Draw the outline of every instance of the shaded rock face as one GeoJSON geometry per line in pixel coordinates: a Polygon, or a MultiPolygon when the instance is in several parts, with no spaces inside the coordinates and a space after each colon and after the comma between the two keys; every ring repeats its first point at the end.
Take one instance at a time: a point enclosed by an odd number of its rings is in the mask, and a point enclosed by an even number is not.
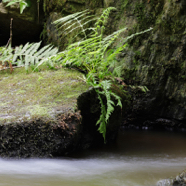
{"type": "Polygon", "coordinates": [[[93,0],[95,1],[89,0],[46,0],[45,4],[44,2],[44,7],[46,14],[50,14],[52,12],[61,12],[63,14],[69,14],[81,11],[85,9],[94,9],[99,7],[103,7],[104,5],[104,1],[102,0],[93,0]]]}
{"type": "Polygon", "coordinates": [[[150,91],[148,94],[134,95],[134,107],[133,112],[144,117],[165,118],[181,121],[185,121],[186,117],[186,110],[185,106],[186,102],[186,82],[185,84],[186,75],[185,64],[186,58],[185,52],[186,48],[186,11],[185,13],[186,4],[184,0],[177,1],[175,0],[167,0],[163,1],[159,0],[152,0],[148,1],[144,0],[136,1],[120,0],[88,1],[78,0],[70,1],[66,0],[60,1],[57,0],[53,1],[47,0],[46,5],[47,25],[45,29],[49,40],[59,46],[63,42],[64,47],[70,39],[70,37],[65,41],[59,39],[54,28],[51,23],[61,16],[62,16],[89,8],[96,9],[115,5],[118,10],[117,12],[113,13],[111,19],[107,28],[109,28],[109,33],[123,27],[128,27],[128,31],[120,37],[118,42],[122,43],[122,38],[133,33],[139,32],[151,27],[154,29],[150,32],[129,40],[129,47],[121,53],[118,60],[123,67],[125,72],[123,76],[125,80],[128,84],[141,85],[147,86],[150,91]]]}
{"type": "Polygon", "coordinates": [[[116,3],[118,11],[114,18],[115,22],[115,28],[127,26],[129,31],[122,36],[125,37],[129,34],[134,33],[153,27],[153,30],[140,36],[135,37],[129,41],[129,48],[121,53],[119,60],[124,67],[126,73],[124,75],[126,81],[130,84],[143,85],[147,86],[150,91],[147,95],[135,95],[134,108],[138,114],[144,117],[150,116],[173,119],[181,121],[185,121],[186,117],[186,81],[185,83],[186,75],[186,62],[186,35],[185,37],[186,30],[186,2],[183,0],[178,1],[170,0],[160,1],[162,0],[150,0],[149,2],[145,0],[136,1],[118,0],[116,3]]]}
{"type": "Polygon", "coordinates": [[[30,121],[27,123],[16,123],[4,125],[0,125],[0,153],[1,157],[25,157],[23,158],[32,157],[50,157],[57,156],[66,155],[72,152],[78,148],[78,143],[80,139],[80,135],[81,123],[81,117],[80,113],[76,112],[76,113],[59,114],[56,121],[46,121],[42,119],[38,119],[34,121],[30,121]]]}
{"type": "MultiPolygon", "coordinates": [[[[104,141],[103,136],[98,131],[98,125],[96,125],[101,113],[99,99],[97,98],[97,94],[94,89],[92,89],[84,93],[79,96],[77,102],[78,108],[81,112],[82,118],[82,132],[81,136],[82,136],[81,140],[81,144],[82,148],[87,148],[91,146],[96,146],[103,145],[104,141]]],[[[107,143],[112,142],[116,139],[117,135],[121,122],[122,117],[122,113],[121,108],[117,106],[114,111],[111,115],[108,124],[107,122],[106,137],[106,141],[107,143]]]]}
{"type": "Polygon", "coordinates": [[[12,24],[13,30],[12,28],[13,34],[13,46],[17,45],[24,44],[27,42],[35,42],[40,40],[40,34],[42,30],[43,18],[43,13],[41,5],[40,4],[39,17],[38,14],[38,5],[36,0],[32,0],[31,3],[30,7],[28,7],[24,10],[23,14],[20,14],[19,6],[4,7],[7,5],[3,3],[0,3],[0,45],[4,45],[8,42],[10,35],[10,21],[12,17],[13,19],[13,26],[12,24]]]}

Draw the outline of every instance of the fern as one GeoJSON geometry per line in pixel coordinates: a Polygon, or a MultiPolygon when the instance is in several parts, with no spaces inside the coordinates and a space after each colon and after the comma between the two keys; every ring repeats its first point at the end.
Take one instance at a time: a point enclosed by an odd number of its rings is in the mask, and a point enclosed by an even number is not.
{"type": "Polygon", "coordinates": [[[15,64],[18,66],[24,65],[27,71],[29,65],[34,65],[48,61],[51,57],[52,56],[56,55],[58,51],[58,49],[50,45],[45,46],[39,50],[40,46],[41,46],[41,42],[37,42],[39,43],[34,43],[32,44],[28,43],[23,46],[22,45],[13,49],[9,46],[7,50],[5,47],[3,51],[2,49],[2,52],[0,56],[0,61],[9,61],[13,64],[15,64]]]}
{"type": "Polygon", "coordinates": [[[121,98],[110,90],[112,84],[111,80],[106,80],[99,82],[96,80],[95,75],[96,74],[91,74],[89,73],[86,80],[88,84],[92,86],[95,90],[98,96],[99,102],[100,100],[101,114],[96,124],[97,125],[99,125],[98,131],[103,134],[104,141],[106,141],[106,126],[109,120],[110,116],[114,110],[115,105],[116,106],[118,106],[122,107],[121,98]],[[105,97],[106,99],[106,104],[104,104],[102,97],[105,97]],[[117,104],[114,103],[113,98],[117,101],[117,104]]]}
{"type": "Polygon", "coordinates": [[[98,130],[103,134],[104,140],[105,142],[106,128],[106,124],[108,123],[110,116],[114,110],[115,105],[116,106],[112,98],[113,97],[117,102],[117,106],[120,106],[122,108],[121,98],[114,93],[110,90],[112,83],[110,80],[105,80],[100,83],[100,88],[102,88],[102,92],[101,90],[100,92],[98,88],[97,91],[98,97],[100,101],[102,113],[101,111],[100,119],[96,123],[100,125],[98,130]],[[101,95],[105,96],[106,98],[106,107],[103,103],[102,98],[101,100],[101,95]],[[104,122],[103,120],[104,117],[104,122]],[[102,130],[103,129],[105,130],[102,130]]]}
{"type": "Polygon", "coordinates": [[[106,106],[105,107],[104,103],[100,95],[98,90],[96,90],[98,97],[99,101],[100,99],[101,110],[101,114],[99,119],[96,124],[97,125],[99,125],[98,131],[103,135],[104,141],[106,140],[106,124],[107,124],[105,119],[106,113],[107,115],[106,106]]]}
{"type": "Polygon", "coordinates": [[[80,28],[81,31],[74,37],[76,37],[81,33],[85,34],[84,35],[84,39],[87,39],[87,36],[86,31],[89,30],[94,30],[90,28],[85,28],[87,24],[88,24],[96,19],[94,15],[88,15],[90,14],[89,10],[83,10],[85,11],[75,13],[65,17],[59,19],[55,21],[54,22],[54,23],[60,32],[60,36],[63,35],[65,36],[66,35],[80,28]]]}
{"type": "Polygon", "coordinates": [[[108,7],[108,8],[104,10],[101,16],[100,16],[95,24],[95,25],[99,27],[101,25],[105,25],[107,22],[109,18],[110,12],[114,10],[118,10],[114,7],[108,7]]]}
{"type": "Polygon", "coordinates": [[[121,98],[113,92],[111,90],[111,86],[113,82],[115,76],[120,78],[122,67],[115,67],[115,58],[126,46],[126,42],[131,38],[138,35],[152,30],[152,28],[139,33],[134,34],[123,39],[123,44],[119,47],[113,52],[106,54],[108,49],[114,42],[118,38],[120,34],[126,30],[126,28],[121,29],[105,37],[104,36],[105,24],[106,26],[109,16],[110,12],[117,9],[110,7],[103,11],[102,15],[98,18],[90,15],[88,10],[76,13],[60,19],[54,22],[58,29],[59,29],[60,35],[65,35],[71,32],[80,28],[80,33],[84,33],[84,38],[81,40],[69,45],[64,51],[59,54],[60,58],[56,56],[56,59],[61,59],[60,62],[63,66],[75,67],[85,72],[86,74],[85,78],[87,83],[94,88],[97,94],[98,98],[100,102],[101,113],[96,125],[99,125],[98,131],[103,134],[104,142],[106,139],[106,132],[107,124],[111,115],[116,105],[122,107],[121,98]],[[86,28],[86,25],[90,22],[92,22],[95,21],[95,27],[86,28]],[[108,68],[114,67],[113,74],[108,68]],[[86,34],[86,31],[90,31],[89,35],[86,34]],[[103,101],[106,100],[106,102],[103,101]]]}

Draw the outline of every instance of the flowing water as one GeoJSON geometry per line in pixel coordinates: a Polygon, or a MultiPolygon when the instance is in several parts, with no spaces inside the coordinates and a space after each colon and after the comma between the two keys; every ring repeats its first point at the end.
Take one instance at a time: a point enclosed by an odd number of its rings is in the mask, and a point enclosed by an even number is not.
{"type": "Polygon", "coordinates": [[[120,133],[117,143],[107,147],[89,150],[76,154],[72,157],[56,159],[37,159],[15,160],[8,160],[0,159],[0,186],[153,186],[158,185],[163,185],[163,181],[158,181],[160,180],[176,176],[179,172],[186,168],[186,150],[185,146],[186,138],[186,133],[153,132],[147,131],[125,131],[120,133]]]}

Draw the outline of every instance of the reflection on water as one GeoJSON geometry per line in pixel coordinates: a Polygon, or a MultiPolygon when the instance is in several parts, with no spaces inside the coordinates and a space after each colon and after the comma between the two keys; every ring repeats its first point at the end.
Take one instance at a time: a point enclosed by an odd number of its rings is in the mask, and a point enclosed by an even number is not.
{"type": "Polygon", "coordinates": [[[55,159],[40,159],[18,160],[0,160],[0,186],[155,186],[159,180],[174,176],[182,170],[186,168],[186,150],[184,146],[186,139],[185,134],[154,132],[144,131],[146,132],[138,131],[126,131],[120,134],[117,143],[109,147],[84,151],[69,158],[55,159]]]}

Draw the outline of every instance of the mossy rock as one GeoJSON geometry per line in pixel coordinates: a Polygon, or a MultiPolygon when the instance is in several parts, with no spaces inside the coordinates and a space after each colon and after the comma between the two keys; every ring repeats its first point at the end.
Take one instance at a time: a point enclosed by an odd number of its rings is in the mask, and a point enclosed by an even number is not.
{"type": "Polygon", "coordinates": [[[3,124],[10,122],[14,122],[21,119],[21,117],[23,121],[24,119],[29,120],[38,118],[42,117],[50,119],[54,117],[56,112],[71,110],[74,111],[76,107],[76,99],[83,91],[87,90],[87,86],[85,82],[80,81],[81,74],[74,70],[62,69],[54,71],[49,70],[45,69],[40,72],[34,73],[27,73],[24,68],[15,69],[15,71],[11,74],[7,73],[6,70],[0,72],[0,117],[1,115],[0,122],[3,124]]]}
{"type": "Polygon", "coordinates": [[[42,68],[41,72],[34,73],[26,72],[24,68],[16,68],[12,74],[5,70],[0,71],[0,151],[1,157],[47,157],[64,155],[75,150],[80,139],[81,124],[82,116],[76,107],[77,101],[77,97],[88,88],[86,84],[79,79],[83,75],[75,70],[61,69],[55,71],[47,70],[47,66],[42,68]]]}
{"type": "MultiPolygon", "coordinates": [[[[78,150],[105,144],[104,143],[103,135],[98,132],[98,127],[96,124],[101,112],[99,100],[96,92],[93,88],[89,89],[87,85],[84,81],[81,81],[81,73],[71,69],[48,70],[48,66],[43,66],[40,72],[32,73],[32,69],[29,69],[27,73],[24,68],[16,68],[11,75],[9,70],[1,70],[0,75],[0,157],[44,157],[63,156],[78,150]]],[[[107,125],[107,131],[106,138],[107,142],[112,142],[116,139],[119,127],[121,123],[122,109],[117,105],[111,116],[107,125]]],[[[112,90],[123,98],[127,96],[118,88],[112,90]]],[[[125,106],[127,109],[128,102],[126,98],[125,106]]]]}
{"type": "Polygon", "coordinates": [[[139,115],[146,117],[148,116],[152,117],[168,119],[174,119],[181,122],[185,122],[186,118],[186,107],[184,106],[186,103],[185,64],[186,58],[185,54],[186,38],[185,34],[186,18],[184,11],[186,5],[184,1],[164,0],[166,1],[156,0],[152,0],[148,1],[144,0],[139,1],[117,0],[116,4],[118,11],[111,24],[115,23],[114,29],[120,29],[118,28],[128,27],[127,32],[122,33],[115,45],[119,45],[122,41],[122,37],[124,38],[134,33],[140,32],[151,27],[154,29],[147,33],[134,37],[128,41],[128,47],[123,50],[118,58],[118,62],[123,68],[123,77],[127,84],[146,86],[150,90],[148,96],[143,95],[137,101],[135,97],[134,108],[139,109],[140,113],[139,115]]]}
{"type": "Polygon", "coordinates": [[[102,1],[104,0],[46,0],[44,3],[44,10],[46,14],[47,15],[48,15],[52,12],[60,12],[66,14],[66,13],[68,14],[78,12],[87,9],[94,9],[98,8],[103,7],[104,2],[102,1]]]}

